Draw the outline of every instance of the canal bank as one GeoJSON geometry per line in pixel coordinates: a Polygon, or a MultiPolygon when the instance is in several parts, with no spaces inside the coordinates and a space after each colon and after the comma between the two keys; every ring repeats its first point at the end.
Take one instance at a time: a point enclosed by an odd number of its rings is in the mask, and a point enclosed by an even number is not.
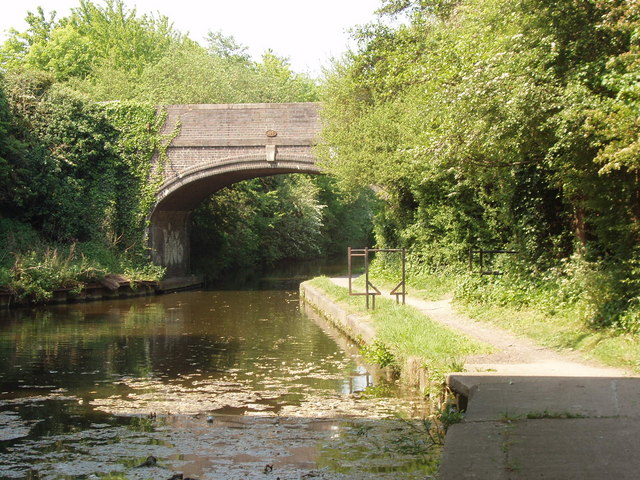
{"type": "MultiPolygon", "coordinates": [[[[51,293],[51,298],[38,304],[55,304],[117,299],[168,293],[198,287],[204,285],[204,278],[199,275],[191,275],[169,278],[158,281],[132,281],[124,275],[110,274],[99,281],[83,285],[81,288],[64,288],[54,289],[51,293]]],[[[0,286],[0,308],[22,307],[31,305],[30,299],[21,297],[9,288],[0,286]]]]}
{"type": "Polygon", "coordinates": [[[333,324],[346,335],[359,344],[369,361],[383,367],[389,367],[396,371],[403,385],[419,390],[422,394],[432,394],[432,400],[442,395],[446,371],[451,371],[458,366],[467,354],[480,354],[490,351],[488,345],[470,339],[467,335],[454,333],[450,329],[443,327],[410,306],[400,305],[385,298],[379,299],[375,310],[364,310],[364,300],[360,297],[349,296],[344,288],[348,278],[341,277],[332,279],[318,278],[300,284],[301,299],[333,324]]]}
{"type": "MultiPolygon", "coordinates": [[[[457,479],[531,479],[535,478],[566,479],[637,478],[640,462],[636,453],[640,445],[640,380],[628,372],[589,362],[573,351],[558,352],[543,348],[531,341],[456,314],[447,300],[429,302],[409,297],[406,302],[432,319],[462,334],[471,336],[494,346],[494,353],[466,357],[463,373],[447,374],[447,385],[459,395],[466,409],[463,421],[450,426],[446,435],[439,476],[440,480],[457,479]]],[[[332,279],[336,285],[345,285],[344,279],[332,279]]]]}
{"type": "Polygon", "coordinates": [[[143,297],[0,310],[0,478],[55,480],[62,478],[109,478],[113,480],[165,480],[175,475],[206,480],[286,479],[315,478],[326,480],[423,480],[436,470],[440,447],[432,445],[421,421],[427,407],[423,399],[378,377],[337,330],[300,310],[298,283],[312,274],[288,270],[265,273],[256,282],[143,297]],[[151,455],[158,460],[155,466],[139,468],[151,455]]]}

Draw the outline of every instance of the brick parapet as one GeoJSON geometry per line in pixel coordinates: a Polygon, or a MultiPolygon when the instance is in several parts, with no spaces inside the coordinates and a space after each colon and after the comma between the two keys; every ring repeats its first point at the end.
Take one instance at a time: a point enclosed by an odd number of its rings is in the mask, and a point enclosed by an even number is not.
{"type": "Polygon", "coordinates": [[[299,156],[305,159],[313,156],[312,149],[320,130],[319,103],[282,103],[280,104],[229,104],[173,105],[163,107],[168,114],[162,133],[169,134],[179,125],[179,133],[168,148],[167,154],[168,158],[163,170],[163,180],[167,181],[198,165],[238,158],[242,158],[266,156],[267,145],[276,146],[275,160],[284,155],[288,158],[299,156]]]}

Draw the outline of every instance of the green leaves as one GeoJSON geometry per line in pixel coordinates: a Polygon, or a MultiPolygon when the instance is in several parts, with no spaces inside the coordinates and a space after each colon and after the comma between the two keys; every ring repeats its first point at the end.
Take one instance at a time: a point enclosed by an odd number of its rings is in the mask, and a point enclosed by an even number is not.
{"type": "Polygon", "coordinates": [[[135,9],[130,10],[126,8],[122,0],[107,0],[102,7],[87,0],[80,0],[80,6],[74,10],[71,19],[72,24],[82,38],[86,40],[92,49],[91,56],[100,63],[106,63],[118,70],[126,70],[135,76],[140,74],[145,65],[156,62],[170,46],[180,41],[183,37],[173,29],[167,17],[161,16],[157,18],[151,15],[144,15],[138,16],[135,9]]]}
{"type": "Polygon", "coordinates": [[[24,32],[12,31],[11,35],[0,50],[1,65],[10,70],[29,68],[50,72],[58,81],[65,81],[90,78],[94,72],[107,68],[117,72],[125,72],[135,80],[142,72],[146,66],[157,62],[171,45],[182,42],[183,36],[174,31],[167,18],[147,15],[138,16],[135,10],[128,10],[122,0],[108,0],[101,6],[86,0],[80,0],[80,6],[72,10],[72,15],[55,22],[55,11],[48,18],[40,7],[37,15],[29,13],[27,17],[29,28],[24,32]]]}
{"type": "Polygon", "coordinates": [[[0,49],[0,66],[9,71],[32,69],[50,73],[55,80],[64,83],[98,101],[135,100],[156,104],[187,103],[227,103],[317,101],[317,86],[311,78],[291,71],[288,61],[269,51],[265,53],[261,62],[252,62],[246,53],[247,48],[237,43],[233,37],[217,33],[209,33],[207,49],[174,30],[168,18],[139,13],[134,9],[128,9],[122,0],[109,0],[101,4],[86,0],[80,0],[80,5],[72,10],[72,16],[56,21],[54,12],[48,18],[40,8],[37,15],[28,14],[29,28],[24,32],[13,31],[9,39],[0,49]]]}
{"type": "Polygon", "coordinates": [[[372,184],[385,203],[385,212],[377,217],[377,242],[382,246],[405,246],[430,264],[462,262],[468,247],[511,247],[521,252],[522,271],[541,272],[577,251],[596,262],[630,262],[637,256],[633,247],[640,239],[640,202],[638,128],[638,21],[640,11],[634,2],[508,0],[466,0],[454,2],[387,0],[380,13],[397,17],[395,23],[383,21],[358,29],[359,49],[337,65],[326,83],[323,143],[317,150],[325,166],[345,188],[372,184]]]}

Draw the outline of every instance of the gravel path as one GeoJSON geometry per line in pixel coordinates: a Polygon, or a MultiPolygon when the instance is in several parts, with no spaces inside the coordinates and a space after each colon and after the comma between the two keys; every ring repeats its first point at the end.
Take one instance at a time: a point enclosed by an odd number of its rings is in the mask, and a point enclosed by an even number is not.
{"type": "MultiPolygon", "coordinates": [[[[465,362],[465,370],[470,373],[477,372],[485,375],[489,373],[514,375],[575,376],[633,376],[631,372],[606,366],[584,358],[579,352],[566,350],[558,351],[543,347],[528,339],[491,325],[468,318],[455,312],[449,299],[434,301],[428,301],[406,296],[406,303],[416,308],[432,319],[456,331],[494,346],[496,351],[491,354],[468,357],[465,362]]],[[[348,277],[336,277],[331,280],[339,286],[348,287],[348,277]]],[[[385,294],[389,298],[395,297],[385,294]]]]}

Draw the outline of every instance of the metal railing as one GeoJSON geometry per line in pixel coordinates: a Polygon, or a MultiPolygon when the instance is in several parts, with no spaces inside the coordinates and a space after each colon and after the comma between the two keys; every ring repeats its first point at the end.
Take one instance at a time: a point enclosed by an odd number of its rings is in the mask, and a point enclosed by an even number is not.
{"type": "Polygon", "coordinates": [[[402,297],[402,304],[405,304],[406,294],[406,253],[405,249],[388,249],[356,248],[348,247],[348,269],[349,295],[354,296],[366,296],[366,308],[369,309],[370,299],[371,298],[372,309],[375,309],[375,297],[382,294],[371,282],[369,278],[369,254],[378,252],[401,253],[401,280],[396,287],[391,290],[390,295],[396,295],[396,303],[399,303],[399,298],[402,297]],[[353,258],[364,257],[365,292],[354,292],[352,284],[353,274],[352,276],[353,258]]]}
{"type": "Polygon", "coordinates": [[[513,250],[499,249],[489,250],[481,249],[477,249],[469,248],[469,269],[472,273],[474,270],[473,266],[475,257],[478,256],[479,272],[482,275],[502,275],[503,272],[496,270],[491,270],[485,269],[485,260],[488,254],[492,256],[496,254],[517,254],[518,252],[513,250]]]}

